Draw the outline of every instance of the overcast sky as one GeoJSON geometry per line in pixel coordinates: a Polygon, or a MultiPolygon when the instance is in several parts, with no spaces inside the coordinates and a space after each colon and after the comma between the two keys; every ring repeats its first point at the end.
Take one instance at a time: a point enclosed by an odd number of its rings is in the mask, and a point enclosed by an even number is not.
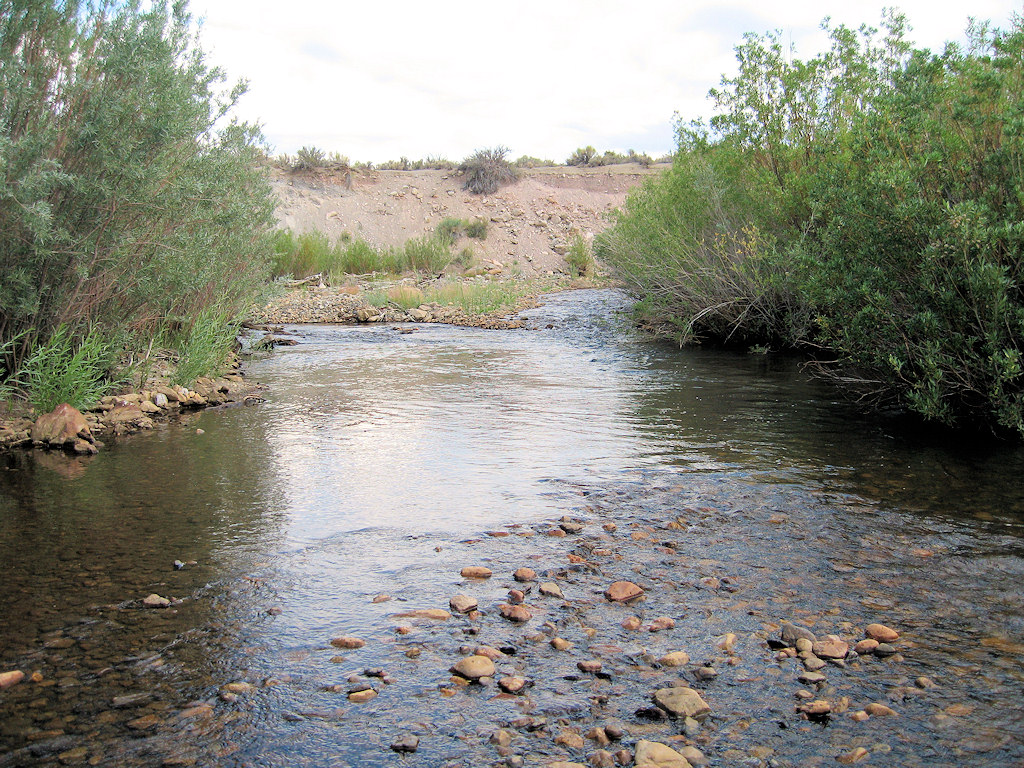
{"type": "MultiPolygon", "coordinates": [[[[711,114],[706,92],[735,67],[733,48],[745,33],[781,29],[804,58],[820,49],[823,39],[819,26],[825,16],[849,26],[878,25],[885,2],[840,0],[740,1],[676,0],[519,0],[515,2],[462,1],[322,0],[192,0],[191,10],[202,22],[202,40],[211,62],[222,67],[232,79],[245,78],[251,84],[237,115],[261,123],[275,153],[291,153],[306,144],[341,153],[356,161],[442,156],[458,161],[479,148],[505,145],[513,158],[526,154],[562,162],[578,146],[661,154],[672,150],[672,117],[677,111],[686,119],[711,114]]],[[[909,0],[898,5],[914,28],[910,36],[917,45],[939,51],[947,40],[962,39],[969,14],[1007,28],[1013,14],[1024,10],[1021,0],[909,0]]]]}

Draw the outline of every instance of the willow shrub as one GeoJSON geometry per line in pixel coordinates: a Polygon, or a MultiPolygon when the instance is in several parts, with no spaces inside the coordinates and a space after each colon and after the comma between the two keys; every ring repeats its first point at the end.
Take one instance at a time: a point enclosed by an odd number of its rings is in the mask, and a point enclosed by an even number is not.
{"type": "Polygon", "coordinates": [[[5,368],[12,371],[61,327],[86,328],[109,338],[133,337],[143,343],[168,328],[186,331],[214,303],[233,318],[268,275],[273,201],[260,161],[262,138],[255,127],[228,120],[243,87],[225,88],[222,73],[207,66],[193,38],[185,3],[81,2],[74,0],[0,0],[0,347],[10,340],[5,368]]]}
{"type": "Polygon", "coordinates": [[[1009,33],[973,28],[968,49],[951,46],[940,56],[917,51],[894,79],[892,91],[858,120],[843,162],[824,162],[813,183],[818,219],[809,233],[803,266],[809,299],[817,309],[820,342],[835,352],[840,369],[880,399],[894,400],[943,425],[983,422],[1024,435],[1024,201],[1024,30],[1020,17],[1009,33]]]}
{"type": "Polygon", "coordinates": [[[898,406],[945,425],[984,425],[1024,436],[1024,297],[1022,255],[1024,243],[1024,22],[1018,16],[1008,32],[973,26],[968,47],[949,46],[941,55],[909,50],[901,16],[888,15],[881,40],[873,29],[832,28],[832,49],[808,61],[786,55],[778,35],[748,36],[737,50],[740,74],[712,93],[719,111],[706,132],[682,129],[673,169],[631,196],[613,228],[600,239],[601,255],[639,299],[650,325],[679,341],[756,342],[809,349],[828,373],[876,403],[898,406]]]}

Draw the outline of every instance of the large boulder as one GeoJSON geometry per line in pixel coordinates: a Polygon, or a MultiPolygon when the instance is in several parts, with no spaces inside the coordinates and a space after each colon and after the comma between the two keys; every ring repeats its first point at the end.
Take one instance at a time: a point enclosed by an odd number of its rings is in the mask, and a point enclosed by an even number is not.
{"type": "Polygon", "coordinates": [[[83,414],[67,403],[62,403],[52,411],[37,418],[31,429],[31,437],[33,441],[54,446],[62,446],[74,443],[79,440],[84,440],[89,442],[93,440],[90,428],[83,414]]]}

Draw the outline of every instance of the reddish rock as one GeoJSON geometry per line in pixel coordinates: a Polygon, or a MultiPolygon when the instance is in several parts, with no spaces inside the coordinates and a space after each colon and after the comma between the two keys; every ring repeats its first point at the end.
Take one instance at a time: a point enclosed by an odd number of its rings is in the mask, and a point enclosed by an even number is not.
{"type": "Polygon", "coordinates": [[[483,566],[466,566],[461,571],[461,575],[465,578],[475,578],[479,579],[490,578],[492,575],[492,570],[483,566]]]}
{"type": "Polygon", "coordinates": [[[675,621],[671,617],[663,616],[653,620],[648,629],[649,631],[654,632],[669,629],[673,629],[675,626],[675,621]]]}
{"type": "Polygon", "coordinates": [[[644,590],[638,585],[632,582],[626,581],[618,581],[613,583],[606,589],[605,594],[606,598],[612,602],[627,603],[640,599],[644,594],[644,590]]]}
{"type": "Polygon", "coordinates": [[[602,663],[598,660],[594,659],[588,659],[577,662],[577,666],[580,671],[591,674],[595,674],[601,671],[602,667],[602,663]]]}
{"type": "Polygon", "coordinates": [[[621,622],[622,629],[623,628],[630,631],[638,630],[641,625],[641,621],[639,617],[635,616],[629,616],[621,622]]]}
{"type": "Polygon", "coordinates": [[[529,621],[532,617],[530,610],[523,605],[500,604],[499,609],[502,617],[514,622],[520,623],[529,621]]]}
{"type": "Polygon", "coordinates": [[[867,705],[864,709],[868,714],[875,717],[894,716],[897,714],[893,709],[883,704],[875,702],[867,705]]]}
{"type": "Polygon", "coordinates": [[[869,637],[858,642],[854,647],[855,652],[861,655],[873,653],[880,643],[876,640],[869,637]]]}
{"type": "Polygon", "coordinates": [[[495,673],[495,666],[492,660],[486,656],[478,655],[473,655],[460,660],[451,667],[451,671],[461,676],[471,680],[477,680],[482,677],[492,677],[495,673]]]}
{"type": "Polygon", "coordinates": [[[442,609],[416,609],[395,614],[395,617],[404,618],[420,618],[444,621],[452,617],[449,612],[442,609]]]}
{"type": "Polygon", "coordinates": [[[841,659],[845,658],[849,650],[849,645],[833,634],[812,644],[812,653],[819,658],[828,659],[841,659]]]}
{"type": "Polygon", "coordinates": [[[467,613],[476,609],[479,603],[476,598],[463,595],[456,595],[451,597],[449,603],[452,610],[457,613],[467,613]]]}
{"type": "Polygon", "coordinates": [[[892,643],[900,637],[898,632],[882,624],[875,623],[867,626],[865,630],[865,635],[869,638],[876,640],[880,643],[892,643]]]}
{"type": "Polygon", "coordinates": [[[341,636],[334,638],[330,641],[332,646],[347,649],[357,649],[365,646],[365,641],[356,637],[348,636],[341,636]]]}
{"type": "Polygon", "coordinates": [[[21,682],[26,678],[23,672],[19,670],[11,671],[0,673],[0,690],[8,688],[21,682]]]}
{"type": "Polygon", "coordinates": [[[521,567],[514,572],[513,576],[516,581],[521,582],[531,582],[537,580],[537,575],[535,571],[527,567],[521,567]]]}
{"type": "Polygon", "coordinates": [[[522,693],[528,683],[524,678],[513,676],[509,676],[499,679],[498,684],[502,691],[515,695],[522,693]]]}
{"type": "Polygon", "coordinates": [[[31,429],[31,437],[33,441],[41,442],[55,445],[74,444],[76,440],[81,439],[91,441],[92,437],[90,428],[83,414],[67,403],[59,405],[52,411],[37,418],[31,429]]]}

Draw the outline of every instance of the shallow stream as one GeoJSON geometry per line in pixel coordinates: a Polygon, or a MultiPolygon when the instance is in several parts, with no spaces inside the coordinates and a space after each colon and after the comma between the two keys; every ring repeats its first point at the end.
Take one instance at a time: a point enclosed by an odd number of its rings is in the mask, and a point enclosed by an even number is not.
{"type": "Polygon", "coordinates": [[[554,295],[526,314],[528,330],[490,331],[442,326],[291,326],[299,344],[250,363],[246,372],[269,386],[264,405],[205,411],[120,441],[94,457],[20,453],[0,458],[0,670],[20,669],[38,677],[0,692],[0,766],[72,765],[331,766],[473,766],[587,759],[600,745],[555,739],[563,731],[616,722],[626,732],[619,749],[640,738],[696,744],[715,766],[829,765],[858,746],[869,751],[858,765],[1021,765],[1024,753],[1024,450],[902,435],[887,423],[864,418],[786,357],[675,349],[645,341],[629,331],[624,298],[611,290],[554,295]],[[858,724],[842,713],[816,723],[796,715],[797,669],[766,646],[783,619],[854,641],[875,620],[901,630],[898,656],[836,668],[814,694],[857,708],[884,701],[899,714],[858,724]],[[478,641],[506,650],[498,673],[521,675],[533,685],[520,697],[453,681],[447,668],[478,641]],[[650,717],[650,692],[676,678],[699,688],[713,710],[698,731],[650,717]],[[525,564],[561,584],[565,602],[529,594],[536,618],[517,626],[496,617],[515,569],[525,564]],[[444,608],[458,592],[478,598],[484,617],[435,621],[395,616],[410,609],[444,608]],[[641,605],[611,607],[600,595],[606,584],[624,577],[648,590],[641,605]],[[644,620],[669,615],[677,626],[662,632],[628,632],[619,623],[632,612],[644,620]],[[676,671],[651,662],[674,649],[688,651],[695,664],[676,671]],[[388,747],[404,733],[420,737],[416,753],[399,755],[388,747]],[[490,580],[463,580],[460,569],[480,563],[495,570],[490,580]],[[366,680],[380,695],[359,705],[345,695],[366,680]],[[600,657],[606,671],[595,678],[575,669],[581,658],[600,657]],[[363,638],[366,647],[340,651],[328,642],[341,634],[363,638]],[[585,524],[583,534],[553,535],[563,515],[585,524]],[[152,592],[176,601],[169,609],[145,609],[140,601],[152,592]],[[575,649],[560,653],[542,641],[545,633],[566,637],[575,649]],[[489,737],[505,726],[512,744],[497,749],[489,737]],[[707,661],[718,677],[700,681],[693,672],[707,661]],[[717,646],[727,632],[739,638],[729,654],[717,646]],[[937,687],[914,685],[924,675],[937,687]]]}

